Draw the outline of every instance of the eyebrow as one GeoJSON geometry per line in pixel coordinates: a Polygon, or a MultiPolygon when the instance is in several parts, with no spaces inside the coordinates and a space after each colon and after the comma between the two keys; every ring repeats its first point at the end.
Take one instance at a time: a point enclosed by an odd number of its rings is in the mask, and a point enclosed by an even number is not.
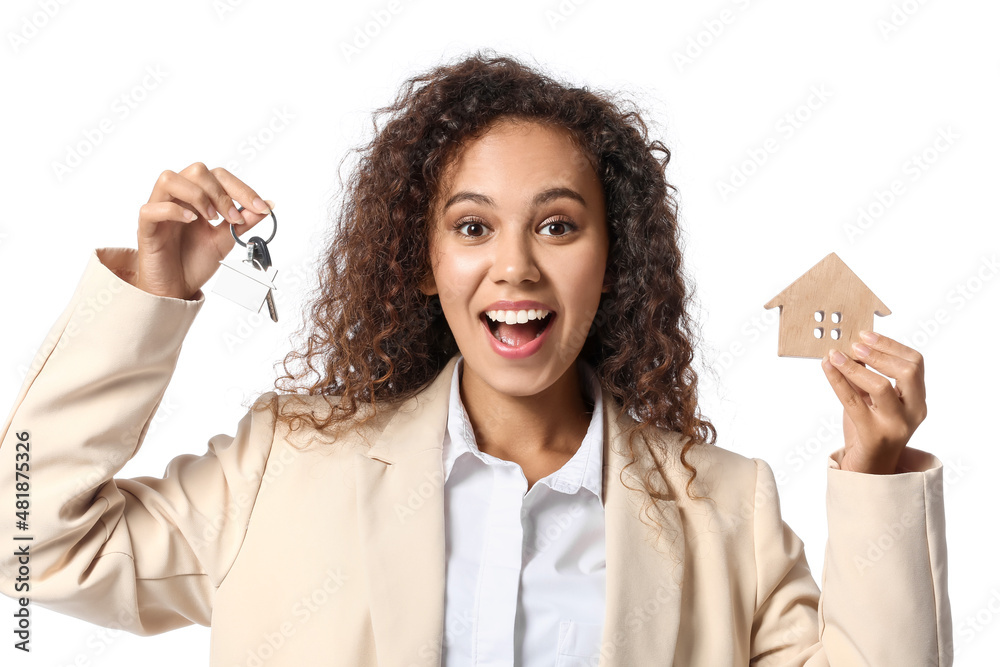
{"type": "MultiPolygon", "coordinates": [[[[560,198],[567,198],[577,201],[586,208],[586,202],[580,194],[571,188],[563,187],[554,187],[542,191],[536,194],[532,201],[532,205],[536,207],[550,202],[560,198]]],[[[446,211],[451,205],[464,201],[468,201],[496,208],[495,200],[484,194],[468,191],[460,191],[449,198],[443,207],[442,212],[446,211]]]]}

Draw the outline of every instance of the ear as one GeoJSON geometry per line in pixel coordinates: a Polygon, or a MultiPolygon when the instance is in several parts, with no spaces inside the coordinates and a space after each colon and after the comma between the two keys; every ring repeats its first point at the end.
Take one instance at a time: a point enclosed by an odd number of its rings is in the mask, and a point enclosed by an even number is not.
{"type": "Polygon", "coordinates": [[[421,292],[428,296],[438,294],[438,290],[432,273],[428,271],[428,274],[417,284],[421,292]]]}

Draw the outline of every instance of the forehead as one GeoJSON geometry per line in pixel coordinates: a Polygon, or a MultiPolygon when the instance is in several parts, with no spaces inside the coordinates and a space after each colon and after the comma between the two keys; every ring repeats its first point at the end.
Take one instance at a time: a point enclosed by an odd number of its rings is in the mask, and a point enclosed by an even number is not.
{"type": "Polygon", "coordinates": [[[512,146],[524,147],[534,145],[542,145],[549,149],[564,149],[576,148],[572,141],[573,134],[564,127],[548,123],[525,119],[504,118],[494,121],[486,130],[475,137],[469,137],[463,143],[467,153],[493,152],[512,146]]]}
{"type": "Polygon", "coordinates": [[[520,183],[541,186],[538,180],[568,182],[584,187],[588,181],[596,181],[596,173],[590,159],[577,143],[571,131],[563,127],[526,120],[501,119],[480,136],[467,138],[451,157],[443,170],[439,195],[466,185],[481,183],[485,185],[499,180],[509,184],[520,183]]]}

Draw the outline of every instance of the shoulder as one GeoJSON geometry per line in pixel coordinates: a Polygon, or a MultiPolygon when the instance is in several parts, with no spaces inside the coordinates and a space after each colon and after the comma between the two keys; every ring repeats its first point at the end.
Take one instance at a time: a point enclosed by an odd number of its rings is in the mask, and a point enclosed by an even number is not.
{"type": "MultiPolygon", "coordinates": [[[[697,472],[690,486],[691,494],[709,499],[716,511],[743,515],[750,514],[766,500],[776,500],[776,488],[772,471],[768,464],[760,458],[746,456],[719,446],[701,443],[691,446],[684,456],[685,462],[697,472]]],[[[664,469],[673,492],[680,505],[695,507],[705,503],[691,499],[687,492],[687,485],[692,472],[681,463],[680,456],[684,440],[680,433],[663,430],[658,430],[659,456],[665,462],[664,469]]]]}
{"type": "Polygon", "coordinates": [[[379,401],[375,407],[359,399],[351,415],[349,401],[337,395],[280,394],[274,391],[269,391],[257,396],[250,408],[252,418],[259,428],[272,431],[274,442],[287,442],[297,449],[304,449],[318,446],[341,451],[370,447],[377,439],[399,407],[397,402],[379,401]]]}

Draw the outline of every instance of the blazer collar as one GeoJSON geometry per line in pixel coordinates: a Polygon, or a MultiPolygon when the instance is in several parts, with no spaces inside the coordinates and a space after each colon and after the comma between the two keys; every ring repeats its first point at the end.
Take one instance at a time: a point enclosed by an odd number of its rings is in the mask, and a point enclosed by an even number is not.
{"type": "MultiPolygon", "coordinates": [[[[396,409],[372,447],[356,454],[356,470],[359,540],[369,592],[371,620],[380,663],[439,667],[443,634],[446,554],[442,445],[447,422],[451,376],[458,358],[457,353],[425,388],[396,409]]],[[[642,664],[672,664],[680,618],[685,541],[675,500],[657,500],[646,518],[658,520],[665,528],[660,532],[641,520],[644,495],[636,471],[643,459],[621,474],[627,461],[623,431],[630,421],[611,394],[602,386],[604,417],[603,495],[606,533],[606,604],[600,667],[642,664]],[[619,475],[635,490],[622,485],[619,475]]]]}

